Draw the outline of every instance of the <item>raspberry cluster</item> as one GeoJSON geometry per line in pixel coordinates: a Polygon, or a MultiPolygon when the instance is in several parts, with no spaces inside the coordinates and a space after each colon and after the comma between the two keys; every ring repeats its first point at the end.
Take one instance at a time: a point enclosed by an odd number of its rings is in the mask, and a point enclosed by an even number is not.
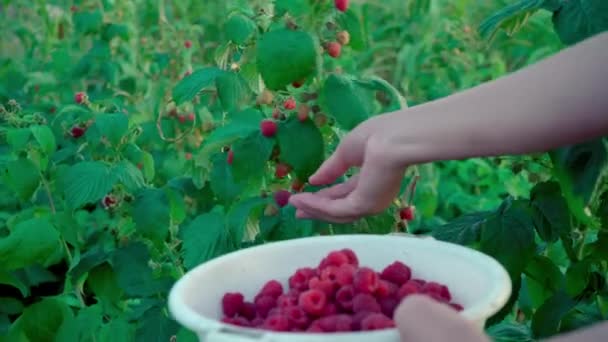
{"type": "Polygon", "coordinates": [[[284,332],[299,332],[324,333],[377,330],[395,327],[393,319],[394,311],[402,299],[413,294],[421,294],[426,295],[459,311],[463,309],[460,305],[452,302],[452,297],[447,286],[435,282],[412,278],[411,268],[399,261],[395,261],[379,273],[368,267],[360,266],[357,255],[350,248],[330,252],[316,268],[306,267],[298,269],[288,280],[288,288],[284,289],[283,285],[276,280],[269,280],[251,302],[246,301],[242,293],[227,293],[222,297],[223,322],[238,326],[284,332]]]}

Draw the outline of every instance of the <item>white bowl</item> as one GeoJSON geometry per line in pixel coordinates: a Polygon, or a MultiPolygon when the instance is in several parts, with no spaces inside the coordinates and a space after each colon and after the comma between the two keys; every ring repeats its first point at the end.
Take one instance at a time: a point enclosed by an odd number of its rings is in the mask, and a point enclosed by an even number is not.
{"type": "Polygon", "coordinates": [[[178,322],[198,335],[200,341],[211,342],[229,341],[234,342],[355,342],[362,341],[385,342],[399,342],[397,329],[390,329],[368,332],[318,334],[302,333],[280,333],[234,326],[221,323],[221,298],[225,292],[242,292],[249,301],[269,279],[275,279],[286,285],[289,276],[299,267],[314,266],[330,251],[350,247],[359,257],[360,265],[379,270],[398,259],[410,266],[414,277],[446,284],[451,290],[453,301],[465,306],[461,314],[482,329],[485,321],[503,307],[511,294],[511,281],[505,269],[497,261],[486,255],[469,248],[428,238],[393,235],[339,235],[304,238],[266,244],[237,251],[215,259],[198,266],[189,272],[174,285],[169,296],[169,309],[178,322]]]}

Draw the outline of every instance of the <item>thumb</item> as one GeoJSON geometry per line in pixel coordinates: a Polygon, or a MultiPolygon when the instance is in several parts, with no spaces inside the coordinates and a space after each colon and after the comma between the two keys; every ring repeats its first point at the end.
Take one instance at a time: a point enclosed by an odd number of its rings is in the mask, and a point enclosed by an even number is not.
{"type": "Polygon", "coordinates": [[[395,321],[401,337],[401,341],[408,342],[443,342],[447,341],[480,342],[489,342],[488,337],[478,328],[471,322],[462,317],[459,313],[455,311],[448,306],[437,302],[425,296],[415,295],[406,297],[395,312],[395,321]]]}

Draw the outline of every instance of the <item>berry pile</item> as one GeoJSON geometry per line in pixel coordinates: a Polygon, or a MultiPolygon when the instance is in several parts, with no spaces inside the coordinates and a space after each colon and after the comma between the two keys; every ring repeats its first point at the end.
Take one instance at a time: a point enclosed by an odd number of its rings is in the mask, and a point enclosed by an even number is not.
{"type": "Polygon", "coordinates": [[[288,280],[289,289],[284,289],[281,283],[276,280],[269,280],[251,302],[246,301],[242,293],[227,293],[222,297],[223,322],[239,326],[284,332],[299,332],[322,333],[377,330],[394,327],[393,314],[400,301],[407,296],[414,294],[426,295],[459,311],[463,309],[461,305],[452,302],[450,291],[445,285],[412,278],[411,269],[401,262],[395,261],[379,273],[368,267],[360,266],[357,255],[349,248],[330,252],[316,268],[303,267],[297,270],[288,280]]]}

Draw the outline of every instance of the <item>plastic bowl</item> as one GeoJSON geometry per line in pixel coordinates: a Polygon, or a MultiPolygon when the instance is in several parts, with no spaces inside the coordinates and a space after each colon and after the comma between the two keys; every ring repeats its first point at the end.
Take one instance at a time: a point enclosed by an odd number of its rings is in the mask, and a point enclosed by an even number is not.
{"type": "Polygon", "coordinates": [[[287,279],[299,267],[316,266],[327,253],[335,249],[350,248],[356,252],[361,264],[379,270],[398,259],[412,267],[413,277],[444,283],[450,288],[454,300],[465,307],[461,314],[482,329],[487,319],[503,307],[511,294],[511,281],[506,271],[497,261],[486,255],[469,248],[428,238],[411,237],[400,235],[341,235],[304,238],[266,244],[237,251],[215,259],[194,268],[178,281],[172,289],[169,298],[169,309],[178,322],[198,335],[200,341],[211,342],[229,341],[236,342],[331,342],[355,341],[398,342],[399,336],[396,328],[369,332],[316,334],[306,333],[279,333],[233,326],[221,323],[221,298],[225,292],[242,292],[249,301],[269,279],[275,279],[287,286],[287,279]]]}

